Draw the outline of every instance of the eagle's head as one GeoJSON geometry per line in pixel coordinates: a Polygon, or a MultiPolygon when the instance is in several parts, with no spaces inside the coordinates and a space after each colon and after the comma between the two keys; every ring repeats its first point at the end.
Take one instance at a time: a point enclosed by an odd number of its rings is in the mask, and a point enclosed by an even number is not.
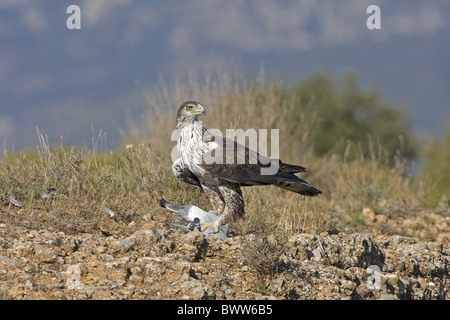
{"type": "Polygon", "coordinates": [[[206,111],[204,107],[198,102],[194,101],[185,101],[180,107],[177,113],[177,121],[190,119],[194,120],[195,118],[196,120],[199,115],[205,115],[206,111]]]}

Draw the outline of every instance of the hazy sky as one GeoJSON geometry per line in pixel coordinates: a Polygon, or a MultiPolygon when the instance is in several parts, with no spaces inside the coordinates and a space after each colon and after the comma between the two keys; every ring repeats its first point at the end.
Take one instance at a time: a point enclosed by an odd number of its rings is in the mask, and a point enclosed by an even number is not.
{"type": "Polygon", "coordinates": [[[316,72],[325,70],[337,76],[353,71],[364,85],[374,85],[393,103],[404,101],[410,105],[412,125],[417,133],[429,133],[440,136],[450,115],[450,58],[450,2],[443,1],[397,0],[393,1],[331,0],[276,1],[272,0],[234,1],[202,0],[195,1],[93,0],[76,1],[32,0],[0,0],[0,140],[7,149],[37,145],[36,125],[55,142],[62,138],[70,144],[90,144],[92,136],[91,125],[108,133],[109,147],[116,147],[120,138],[119,131],[126,128],[125,116],[138,117],[147,106],[141,96],[142,91],[157,86],[161,77],[170,84],[178,76],[193,70],[201,74],[211,68],[237,70],[245,75],[256,76],[263,64],[267,75],[281,77],[287,83],[302,79],[316,72]],[[381,9],[381,30],[370,30],[366,27],[367,7],[376,3],[381,9]],[[73,4],[81,8],[81,30],[67,30],[67,7],[73,4]]]}

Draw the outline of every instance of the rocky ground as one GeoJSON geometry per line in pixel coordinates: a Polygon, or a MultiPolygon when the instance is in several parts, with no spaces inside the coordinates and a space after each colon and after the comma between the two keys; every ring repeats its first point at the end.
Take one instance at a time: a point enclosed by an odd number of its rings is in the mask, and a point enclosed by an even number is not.
{"type": "MultiPolygon", "coordinates": [[[[450,218],[430,213],[428,224],[436,228],[435,239],[421,242],[420,237],[376,234],[371,235],[335,230],[318,234],[300,233],[278,238],[274,235],[252,234],[231,237],[224,240],[207,238],[198,231],[187,233],[171,229],[157,221],[141,224],[139,228],[133,222],[119,232],[109,233],[102,230],[87,232],[60,231],[52,228],[31,229],[19,224],[0,223],[0,298],[5,299],[395,299],[449,299],[450,281],[449,271],[450,253],[450,218]]],[[[396,223],[421,233],[424,229],[419,225],[423,219],[407,221],[384,221],[386,217],[381,217],[384,222],[396,223]]],[[[377,217],[366,212],[368,223],[377,224],[377,217]]]]}

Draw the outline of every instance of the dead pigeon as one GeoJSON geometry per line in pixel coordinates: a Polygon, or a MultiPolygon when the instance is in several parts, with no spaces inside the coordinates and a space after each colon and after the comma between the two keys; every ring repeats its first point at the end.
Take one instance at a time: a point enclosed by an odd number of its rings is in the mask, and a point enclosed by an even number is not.
{"type": "MultiPolygon", "coordinates": [[[[196,230],[200,231],[203,224],[208,223],[212,223],[218,219],[218,215],[213,211],[209,211],[207,212],[198,207],[194,205],[190,204],[183,206],[177,206],[170,203],[163,199],[159,199],[159,205],[171,211],[175,212],[178,216],[173,223],[168,221],[167,224],[180,229],[186,232],[190,232],[196,230]]],[[[225,224],[219,227],[219,232],[215,233],[212,228],[208,228],[202,232],[203,234],[208,237],[223,239],[227,238],[229,230],[228,224],[225,224]]]]}

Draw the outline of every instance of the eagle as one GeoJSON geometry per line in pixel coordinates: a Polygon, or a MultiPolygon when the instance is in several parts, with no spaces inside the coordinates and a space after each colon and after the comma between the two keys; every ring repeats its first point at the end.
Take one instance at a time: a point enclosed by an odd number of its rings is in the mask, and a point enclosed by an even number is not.
{"type": "Polygon", "coordinates": [[[231,139],[211,134],[202,124],[198,117],[207,113],[203,105],[195,101],[186,101],[179,107],[176,120],[176,129],[178,134],[177,143],[177,149],[180,156],[172,165],[173,174],[182,181],[200,188],[204,191],[210,202],[214,211],[218,214],[219,218],[215,222],[202,224],[202,232],[210,227],[217,233],[220,226],[230,221],[234,221],[238,218],[243,218],[245,211],[244,201],[241,186],[256,186],[273,185],[307,196],[318,196],[322,192],[294,174],[307,171],[303,166],[287,164],[278,159],[266,157],[231,139]],[[276,168],[271,172],[267,170],[271,168],[276,168]]]}

